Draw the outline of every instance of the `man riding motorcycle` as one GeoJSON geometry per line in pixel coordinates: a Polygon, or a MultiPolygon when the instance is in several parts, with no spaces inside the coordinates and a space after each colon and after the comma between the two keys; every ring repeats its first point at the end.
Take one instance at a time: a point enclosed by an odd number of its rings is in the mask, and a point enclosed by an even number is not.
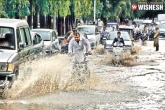
{"type": "Polygon", "coordinates": [[[142,29],[142,34],[141,38],[142,42],[146,41],[148,38],[148,31],[146,26],[145,25],[143,31],[142,29]]]}
{"type": "Polygon", "coordinates": [[[123,46],[125,46],[124,40],[121,36],[120,38],[121,34],[120,32],[117,32],[117,38],[114,38],[112,45],[113,47],[115,42],[117,46],[120,46],[122,42],[123,46]]]}
{"type": "Polygon", "coordinates": [[[155,28],[153,24],[151,24],[151,26],[149,30],[150,34],[149,32],[149,38],[150,40],[154,39],[154,34],[155,28]]]}
{"type": "Polygon", "coordinates": [[[69,43],[68,50],[69,55],[75,55],[73,54],[79,55],[76,57],[80,57],[75,59],[75,60],[79,60],[81,62],[85,61],[83,60],[85,59],[81,59],[81,57],[85,58],[84,51],[84,46],[88,47],[86,48],[87,50],[87,52],[90,56],[92,54],[91,51],[91,47],[89,42],[87,38],[86,40],[86,38],[82,36],[80,38],[80,35],[77,31],[74,35],[74,36],[70,41],[69,43]]]}
{"type": "Polygon", "coordinates": [[[134,31],[134,39],[137,40],[139,39],[140,34],[140,30],[136,24],[135,23],[135,27],[133,31],[134,31]]]}
{"type": "Polygon", "coordinates": [[[108,31],[107,33],[106,28],[105,26],[101,32],[101,36],[100,43],[103,44],[103,38],[107,39],[108,31]]]}

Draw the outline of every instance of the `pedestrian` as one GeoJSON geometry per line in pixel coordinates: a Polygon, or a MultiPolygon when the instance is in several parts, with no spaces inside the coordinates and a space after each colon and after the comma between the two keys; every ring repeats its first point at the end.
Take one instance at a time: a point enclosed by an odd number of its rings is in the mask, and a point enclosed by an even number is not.
{"type": "Polygon", "coordinates": [[[154,33],[154,47],[156,47],[156,51],[160,50],[159,49],[159,32],[160,34],[159,29],[160,28],[156,27],[156,31],[154,33]]]}
{"type": "Polygon", "coordinates": [[[99,18],[98,21],[98,28],[100,32],[101,30],[102,29],[104,25],[103,20],[102,22],[99,18]]]}

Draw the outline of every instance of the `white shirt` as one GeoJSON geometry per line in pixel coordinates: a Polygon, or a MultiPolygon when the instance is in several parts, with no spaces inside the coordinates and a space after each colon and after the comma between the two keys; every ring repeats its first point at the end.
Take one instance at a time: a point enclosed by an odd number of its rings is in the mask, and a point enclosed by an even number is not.
{"type": "Polygon", "coordinates": [[[103,22],[101,21],[99,21],[98,24],[98,26],[103,26],[103,22]]]}
{"type": "Polygon", "coordinates": [[[76,42],[74,38],[71,39],[69,43],[68,50],[69,53],[77,53],[81,51],[83,52],[84,50],[84,44],[87,48],[88,53],[90,50],[91,52],[91,47],[89,42],[87,38],[86,40],[86,38],[81,36],[80,39],[79,43],[76,42]]]}

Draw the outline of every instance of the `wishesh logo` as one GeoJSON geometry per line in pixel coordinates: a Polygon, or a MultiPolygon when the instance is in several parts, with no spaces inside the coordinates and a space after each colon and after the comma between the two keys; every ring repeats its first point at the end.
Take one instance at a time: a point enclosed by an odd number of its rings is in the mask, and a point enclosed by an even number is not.
{"type": "Polygon", "coordinates": [[[163,2],[140,2],[136,3],[132,3],[132,5],[131,6],[133,11],[138,10],[164,10],[163,2]]]}

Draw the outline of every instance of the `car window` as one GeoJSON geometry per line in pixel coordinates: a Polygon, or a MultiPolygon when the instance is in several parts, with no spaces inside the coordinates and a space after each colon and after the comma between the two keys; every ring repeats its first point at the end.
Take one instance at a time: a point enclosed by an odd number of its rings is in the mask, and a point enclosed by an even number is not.
{"type": "Polygon", "coordinates": [[[79,27],[76,29],[80,32],[84,32],[88,35],[96,34],[95,33],[95,27],[79,27]]]}
{"type": "Polygon", "coordinates": [[[17,27],[16,33],[17,31],[17,43],[19,49],[19,43],[21,43],[22,42],[20,32],[20,31],[17,27]]]}
{"type": "Polygon", "coordinates": [[[13,28],[5,27],[0,27],[0,49],[10,49],[14,50],[15,48],[15,44],[16,46],[15,40],[14,29],[13,28]]]}
{"type": "Polygon", "coordinates": [[[41,35],[41,36],[44,42],[45,41],[50,41],[51,39],[51,35],[49,34],[52,34],[48,31],[37,31],[31,30],[34,32],[36,32],[41,35]]]}
{"type": "Polygon", "coordinates": [[[159,24],[158,27],[160,28],[164,28],[165,30],[165,24],[159,24]]]}
{"type": "Polygon", "coordinates": [[[54,36],[56,40],[57,37],[56,34],[53,30],[52,35],[53,38],[54,36]]]}
{"type": "Polygon", "coordinates": [[[39,44],[42,40],[42,39],[39,35],[35,35],[33,43],[34,45],[39,44]]]}
{"type": "MultiPolygon", "coordinates": [[[[130,37],[128,33],[125,33],[121,32],[121,36],[125,41],[129,41],[130,39],[130,37]]],[[[117,37],[117,32],[113,32],[112,34],[111,32],[107,38],[107,40],[114,40],[115,37],[117,37]]]]}
{"type": "Polygon", "coordinates": [[[20,28],[20,34],[22,38],[23,44],[24,42],[24,47],[27,47],[28,46],[28,42],[25,32],[24,28],[20,28]]]}
{"type": "Polygon", "coordinates": [[[98,28],[95,28],[95,33],[99,32],[98,31],[98,28]]]}
{"type": "Polygon", "coordinates": [[[31,36],[30,31],[28,27],[25,28],[25,32],[27,39],[28,45],[32,45],[31,36]]]}

